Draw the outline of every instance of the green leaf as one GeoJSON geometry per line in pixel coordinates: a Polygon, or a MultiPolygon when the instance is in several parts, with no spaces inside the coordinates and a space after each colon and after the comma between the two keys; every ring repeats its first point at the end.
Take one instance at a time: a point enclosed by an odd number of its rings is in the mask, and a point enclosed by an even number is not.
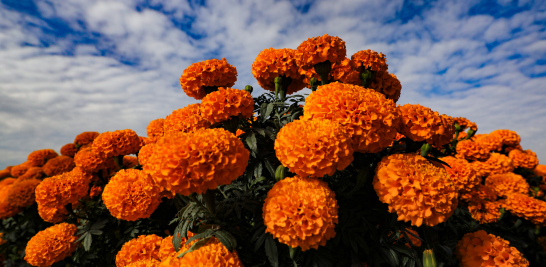
{"type": "Polygon", "coordinates": [[[249,147],[252,151],[257,152],[257,141],[255,135],[255,133],[251,133],[246,137],[245,141],[249,147]]]}
{"type": "Polygon", "coordinates": [[[265,249],[267,257],[270,263],[273,267],[278,267],[279,265],[277,247],[272,235],[270,234],[266,234],[265,243],[265,249]]]}
{"type": "Polygon", "coordinates": [[[256,242],[254,251],[256,252],[262,245],[264,242],[267,236],[267,235],[265,232],[261,234],[259,238],[258,238],[256,242]]]}
{"type": "Polygon", "coordinates": [[[195,240],[202,238],[207,238],[211,237],[214,233],[215,231],[211,229],[208,229],[202,233],[197,234],[192,237],[188,239],[186,243],[189,243],[195,240]]]}
{"type": "Polygon", "coordinates": [[[177,256],[178,258],[182,258],[184,255],[188,253],[196,250],[203,246],[207,243],[210,238],[210,237],[204,239],[194,243],[188,250],[182,253],[177,256]]]}
{"type": "Polygon", "coordinates": [[[236,239],[232,234],[228,232],[223,230],[219,230],[214,233],[214,237],[215,235],[221,243],[231,252],[237,247],[237,243],[236,239]]]}
{"type": "Polygon", "coordinates": [[[275,175],[275,170],[272,165],[268,159],[264,159],[264,160],[266,167],[270,173],[273,178],[275,175]]]}
{"type": "Polygon", "coordinates": [[[91,227],[91,229],[95,230],[99,230],[103,228],[104,228],[104,226],[108,223],[108,219],[109,218],[105,219],[95,222],[91,227]]]}
{"type": "Polygon", "coordinates": [[[103,232],[104,231],[92,229],[88,232],[91,234],[97,235],[101,235],[103,232]]]}
{"type": "Polygon", "coordinates": [[[258,177],[260,178],[255,179],[251,182],[250,187],[254,186],[255,184],[260,182],[263,181],[267,180],[266,177],[262,176],[258,177]]]}
{"type": "Polygon", "coordinates": [[[262,174],[263,166],[261,162],[258,162],[255,168],[254,169],[254,177],[257,178],[261,176],[262,176],[262,174]]]}
{"type": "Polygon", "coordinates": [[[269,103],[266,107],[264,115],[262,118],[262,122],[265,122],[267,119],[271,114],[273,110],[274,106],[274,104],[273,103],[269,103]]]}
{"type": "Polygon", "coordinates": [[[86,233],[86,236],[83,241],[83,244],[85,251],[90,251],[91,246],[92,242],[92,235],[88,233],[86,233]]]}

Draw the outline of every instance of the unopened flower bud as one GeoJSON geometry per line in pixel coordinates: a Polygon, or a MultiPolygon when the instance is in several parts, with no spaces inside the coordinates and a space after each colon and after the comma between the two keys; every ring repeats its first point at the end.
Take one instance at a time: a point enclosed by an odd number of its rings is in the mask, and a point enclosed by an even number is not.
{"type": "Polygon", "coordinates": [[[437,265],[437,264],[434,253],[432,249],[428,249],[423,252],[423,267],[436,267],[437,265]]]}
{"type": "Polygon", "coordinates": [[[245,91],[249,92],[250,93],[254,92],[253,91],[253,87],[249,85],[248,85],[246,86],[245,87],[245,91]]]}

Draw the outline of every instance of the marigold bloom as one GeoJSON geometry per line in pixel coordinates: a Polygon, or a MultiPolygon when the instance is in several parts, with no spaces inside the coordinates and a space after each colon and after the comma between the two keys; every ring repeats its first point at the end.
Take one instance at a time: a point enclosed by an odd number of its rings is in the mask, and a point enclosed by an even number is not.
{"type": "Polygon", "coordinates": [[[517,193],[508,194],[506,199],[502,202],[502,206],[512,214],[530,221],[534,224],[542,227],[546,225],[546,202],[534,198],[527,195],[527,191],[525,194],[521,194],[517,193]]]}
{"type": "MultiPolygon", "coordinates": [[[[173,243],[173,237],[172,235],[163,239],[160,246],[158,254],[158,258],[161,260],[163,260],[165,259],[175,252],[174,246],[173,243]]],[[[181,238],[184,239],[184,241],[181,243],[183,244],[185,243],[185,238],[181,238]]]]}
{"type": "Polygon", "coordinates": [[[59,156],[50,160],[45,164],[43,165],[42,169],[44,173],[48,176],[52,176],[59,175],[63,173],[71,171],[76,166],[73,158],[66,156],[59,156]]]}
{"type": "Polygon", "coordinates": [[[72,171],[48,178],[44,179],[38,186],[35,191],[36,197],[36,201],[39,206],[46,206],[51,208],[55,207],[64,206],[70,203],[76,204],[80,198],[87,196],[89,185],[92,175],[84,172],[80,168],[76,167],[72,171]]]}
{"type": "Polygon", "coordinates": [[[390,74],[386,71],[376,74],[376,77],[370,86],[370,87],[379,92],[385,95],[387,99],[391,99],[396,103],[400,97],[402,88],[402,86],[398,78],[394,74],[390,74]],[[381,79],[380,86],[376,85],[379,79],[381,79]]]}
{"type": "Polygon", "coordinates": [[[117,253],[115,262],[117,267],[122,267],[141,260],[149,260],[151,259],[160,260],[158,256],[160,246],[163,239],[156,235],[141,235],[129,241],[124,244],[119,252],[117,253]]]}
{"type": "Polygon", "coordinates": [[[138,161],[137,157],[129,156],[124,156],[123,159],[122,166],[127,169],[133,168],[134,167],[138,165],[138,161]]]}
{"type": "Polygon", "coordinates": [[[444,114],[440,115],[440,123],[432,128],[437,128],[432,136],[425,141],[435,147],[440,148],[445,145],[451,142],[453,134],[455,133],[453,118],[444,114]]]}
{"type": "Polygon", "coordinates": [[[0,171],[0,179],[6,178],[7,177],[11,177],[11,170],[12,166],[9,166],[5,168],[6,169],[0,171]]]}
{"type": "Polygon", "coordinates": [[[64,206],[60,205],[61,206],[50,207],[46,206],[38,205],[38,212],[40,216],[44,221],[52,223],[57,223],[62,221],[66,219],[67,217],[68,212],[66,210],[64,206]]]}
{"type": "Polygon", "coordinates": [[[477,134],[472,137],[472,139],[476,142],[478,146],[482,147],[489,151],[496,151],[498,152],[502,150],[503,142],[501,137],[497,135],[485,134],[477,134]]]}
{"type": "MultiPolygon", "coordinates": [[[[463,132],[459,132],[459,134],[457,138],[457,141],[460,141],[466,139],[468,135],[466,132],[462,131],[463,132]]],[[[455,133],[453,136],[453,139],[455,139],[455,133]]]]}
{"type": "Polygon", "coordinates": [[[485,181],[485,186],[489,187],[495,191],[498,196],[504,197],[510,194],[514,193],[527,194],[529,191],[529,185],[523,177],[517,174],[513,173],[505,173],[503,174],[496,174],[488,176],[485,181]]]}
{"type": "Polygon", "coordinates": [[[173,253],[170,256],[163,260],[159,267],[191,267],[195,266],[226,267],[243,267],[243,266],[236,252],[237,251],[229,252],[228,250],[216,237],[212,237],[206,244],[198,249],[188,253],[181,258],[176,257],[181,253],[181,251],[173,253]]]}
{"type": "Polygon", "coordinates": [[[521,150],[514,149],[508,153],[509,158],[512,160],[512,165],[516,168],[522,167],[521,168],[533,169],[537,166],[539,162],[536,153],[530,150],[521,151],[521,150]]]}
{"type": "Polygon", "coordinates": [[[218,129],[202,129],[192,133],[183,133],[160,139],[154,146],[154,153],[146,160],[143,170],[152,176],[153,180],[161,189],[185,195],[195,192],[199,194],[204,192],[208,189],[214,189],[219,185],[228,184],[243,174],[248,164],[250,152],[244,148],[243,142],[227,130],[216,128],[218,129]]]}
{"type": "Polygon", "coordinates": [[[518,146],[521,140],[520,136],[514,131],[509,130],[505,129],[500,129],[494,131],[489,134],[492,135],[496,135],[500,137],[503,141],[503,144],[507,146],[518,146]]]}
{"type": "Polygon", "coordinates": [[[199,100],[206,96],[205,87],[230,87],[234,85],[237,79],[237,69],[232,65],[227,63],[226,59],[224,57],[222,60],[214,59],[194,63],[183,71],[183,73],[180,78],[180,83],[184,92],[189,96],[199,100]]]}
{"type": "Polygon", "coordinates": [[[282,128],[277,135],[274,147],[277,157],[284,166],[288,167],[291,171],[302,177],[316,177],[320,178],[326,175],[333,175],[336,170],[344,170],[353,160],[353,148],[352,141],[342,126],[337,123],[332,121],[319,119],[320,120],[297,120],[289,123],[282,128]]]}
{"type": "Polygon", "coordinates": [[[41,167],[30,167],[24,174],[18,177],[16,182],[18,182],[31,179],[35,179],[42,180],[44,173],[41,167]]]}
{"type": "Polygon", "coordinates": [[[165,119],[161,118],[157,118],[159,119],[152,120],[148,125],[146,129],[147,130],[147,134],[149,141],[154,143],[156,142],[158,138],[162,137],[164,134],[164,123],[165,119]]]}
{"type": "Polygon", "coordinates": [[[140,260],[127,265],[125,266],[129,267],[158,267],[161,262],[157,260],[153,259],[147,259],[145,260],[140,260]]]}
{"type": "Polygon", "coordinates": [[[80,146],[89,145],[87,144],[92,144],[94,140],[95,139],[99,136],[99,132],[89,131],[91,132],[83,132],[77,135],[74,141],[74,144],[78,144],[80,146]]]}
{"type": "Polygon", "coordinates": [[[445,166],[446,171],[450,176],[460,194],[469,192],[475,188],[479,183],[480,185],[481,180],[476,174],[473,166],[464,159],[458,159],[450,156],[441,158],[442,161],[446,162],[449,166],[445,166]]]}
{"type": "Polygon", "coordinates": [[[99,153],[105,158],[109,158],[114,156],[134,154],[140,150],[141,146],[140,140],[137,134],[133,130],[129,129],[123,130],[117,130],[113,132],[105,132],[101,134],[93,141],[92,148],[95,153],[99,153]]]}
{"type": "Polygon", "coordinates": [[[81,148],[75,156],[74,158],[74,162],[76,166],[89,173],[93,173],[97,172],[105,167],[105,160],[104,155],[93,151],[91,147],[87,147],[85,148],[81,148]]]}
{"type": "Polygon", "coordinates": [[[529,266],[529,263],[516,248],[509,246],[509,242],[499,237],[489,234],[482,230],[472,233],[467,233],[457,244],[455,254],[459,261],[459,266],[464,267],[484,266],[485,267],[503,266],[510,267],[508,266],[520,267],[529,266]]]}
{"type": "Polygon", "coordinates": [[[477,167],[482,169],[481,171],[485,172],[489,175],[508,173],[513,171],[514,167],[510,158],[502,154],[498,153],[491,153],[489,158],[486,161],[476,165],[477,167]]]}
{"type": "Polygon", "coordinates": [[[16,178],[26,173],[31,166],[27,163],[29,162],[25,162],[23,163],[12,167],[10,172],[12,177],[16,178]]]}
{"type": "Polygon", "coordinates": [[[94,185],[93,185],[91,189],[90,188],[89,196],[90,198],[94,198],[94,197],[99,195],[102,191],[102,187],[94,185]]]}
{"type": "Polygon", "coordinates": [[[519,144],[515,146],[504,146],[504,154],[508,154],[510,151],[515,150],[519,150],[523,151],[523,148],[519,144]]]}
{"type": "Polygon", "coordinates": [[[357,52],[351,56],[351,65],[357,72],[361,72],[361,69],[369,69],[375,72],[383,72],[387,71],[388,67],[386,58],[383,53],[378,53],[372,50],[362,50],[357,52]]]}
{"type": "Polygon", "coordinates": [[[38,150],[34,151],[28,155],[27,160],[28,165],[31,167],[42,167],[47,161],[51,159],[59,156],[54,150],[50,149],[41,149],[43,150],[38,150]]]}
{"type": "Polygon", "coordinates": [[[300,44],[295,51],[295,57],[298,66],[303,69],[312,69],[316,64],[327,61],[331,63],[339,63],[345,59],[346,55],[346,46],[344,41],[338,37],[325,34],[325,35],[308,39],[300,44]]]}
{"type": "Polygon", "coordinates": [[[18,207],[12,206],[9,201],[8,196],[11,189],[15,180],[16,179],[8,178],[4,180],[3,179],[4,184],[0,189],[0,219],[5,219],[13,216],[22,211],[22,209],[18,207]]]}
{"type": "Polygon", "coordinates": [[[471,215],[474,220],[481,224],[492,223],[497,222],[501,215],[500,209],[501,207],[501,201],[473,201],[469,203],[468,208],[471,215]]]}
{"type": "Polygon", "coordinates": [[[265,49],[260,52],[252,64],[252,72],[261,87],[270,91],[275,91],[275,85],[274,81],[276,77],[281,76],[292,79],[286,91],[287,94],[291,94],[304,88],[305,86],[301,77],[298,66],[296,63],[295,54],[295,50],[286,48],[280,49],[268,48],[270,49],[265,49]]]}
{"type": "Polygon", "coordinates": [[[201,104],[191,104],[181,109],[175,110],[169,115],[166,118],[163,125],[165,133],[174,132],[179,132],[188,133],[193,132],[199,129],[208,128],[212,125],[207,119],[202,116],[201,111],[201,104]]]}
{"type": "Polygon", "coordinates": [[[462,140],[457,143],[456,148],[456,153],[457,151],[456,157],[459,158],[463,158],[469,160],[477,160],[484,161],[488,159],[490,155],[489,150],[479,145],[471,140],[462,140]]]}
{"type": "Polygon", "coordinates": [[[453,119],[457,122],[461,128],[462,131],[466,130],[468,128],[472,129],[475,133],[478,129],[476,123],[470,121],[466,118],[462,117],[457,117],[453,119]]]}
{"type": "Polygon", "coordinates": [[[70,256],[78,246],[78,244],[74,242],[79,238],[75,236],[77,229],[76,225],[65,223],[54,225],[39,232],[29,240],[25,249],[25,261],[34,266],[50,266],[54,263],[62,260],[68,256],[70,256]]]}
{"type": "Polygon", "coordinates": [[[478,184],[474,189],[467,193],[464,193],[460,195],[460,200],[467,201],[465,202],[478,201],[496,201],[497,199],[497,195],[495,191],[490,187],[486,186],[482,184],[478,184]]]}
{"type": "Polygon", "coordinates": [[[78,151],[75,144],[73,143],[68,143],[61,147],[60,151],[61,155],[70,157],[74,157],[75,155],[78,151]]]}
{"type": "Polygon", "coordinates": [[[338,123],[342,125],[350,136],[353,142],[355,152],[370,153],[376,153],[389,146],[396,135],[400,119],[398,111],[394,102],[385,98],[385,96],[370,89],[366,89],[362,87],[353,85],[338,83],[336,82],[321,86],[307,97],[304,108],[304,119],[316,120],[317,119],[327,119],[338,123]]]}
{"type": "Polygon", "coordinates": [[[102,198],[105,205],[113,216],[119,219],[134,221],[144,218],[148,218],[153,213],[160,203],[159,190],[154,184],[151,178],[141,170],[131,169],[121,170],[112,177],[109,183],[105,186],[102,198]]]}
{"type": "Polygon", "coordinates": [[[36,179],[29,179],[13,184],[8,192],[7,200],[10,205],[17,208],[23,208],[32,205],[35,201],[35,190],[37,186],[42,182],[36,179]]]}
{"type": "Polygon", "coordinates": [[[533,170],[536,175],[544,177],[543,178],[543,182],[546,178],[546,165],[537,165],[534,170],[533,170]]]}
{"type": "Polygon", "coordinates": [[[327,183],[318,179],[304,178],[296,176],[291,178],[286,178],[276,183],[268,193],[263,208],[263,217],[266,227],[266,232],[270,233],[282,243],[292,247],[299,247],[304,251],[312,248],[316,249],[320,246],[325,246],[327,241],[335,236],[335,226],[338,222],[338,207],[334,192],[329,188],[327,183]]]}
{"type": "Polygon", "coordinates": [[[142,147],[139,152],[138,156],[138,160],[139,164],[143,166],[146,164],[147,164],[148,160],[152,155],[154,150],[154,143],[150,143],[142,147]]]}
{"type": "Polygon", "coordinates": [[[380,200],[384,203],[389,204],[389,212],[396,212],[398,215],[398,220],[411,221],[411,224],[419,227],[424,223],[429,226],[433,226],[445,221],[451,216],[457,205],[457,189],[445,169],[434,165],[419,155],[413,154],[394,154],[383,158],[376,169],[376,173],[373,182],[375,190],[380,200]]]}
{"type": "Polygon", "coordinates": [[[408,104],[398,107],[401,113],[400,133],[415,141],[424,141],[437,147],[440,147],[449,142],[452,138],[454,132],[453,121],[451,117],[444,115],[439,115],[438,112],[434,111],[427,107],[422,106],[418,104],[408,104]]]}
{"type": "Polygon", "coordinates": [[[201,103],[201,115],[211,123],[221,122],[229,119],[233,116],[238,116],[242,118],[251,118],[254,112],[254,100],[249,92],[242,90],[230,88],[219,88],[219,90],[211,93],[204,97],[201,103]]]}
{"type": "Polygon", "coordinates": [[[339,63],[332,64],[332,68],[330,74],[330,82],[337,82],[356,85],[362,85],[362,82],[359,77],[359,72],[352,68],[350,64],[350,59],[346,58],[339,63]]]}

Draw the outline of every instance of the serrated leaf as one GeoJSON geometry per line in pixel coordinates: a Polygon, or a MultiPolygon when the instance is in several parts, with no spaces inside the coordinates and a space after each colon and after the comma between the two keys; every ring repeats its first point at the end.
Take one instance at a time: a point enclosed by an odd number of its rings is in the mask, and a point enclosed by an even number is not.
{"type": "Polygon", "coordinates": [[[252,151],[257,152],[257,142],[256,138],[255,133],[251,133],[246,137],[245,141],[249,147],[252,151]]]}
{"type": "Polygon", "coordinates": [[[197,234],[192,237],[188,239],[186,243],[190,243],[195,240],[202,238],[208,238],[213,235],[215,231],[211,229],[208,229],[202,233],[197,234]]]}
{"type": "Polygon", "coordinates": [[[266,234],[265,243],[265,249],[266,255],[270,263],[273,267],[278,267],[279,265],[277,247],[272,235],[270,234],[266,234]]]}
{"type": "Polygon", "coordinates": [[[204,239],[194,243],[188,250],[178,255],[177,258],[181,258],[186,254],[190,252],[194,251],[198,249],[206,244],[210,238],[210,237],[204,239]]]}
{"type": "Polygon", "coordinates": [[[230,233],[226,231],[221,230],[214,232],[214,236],[216,236],[221,243],[231,252],[237,247],[237,242],[234,236],[230,233]]]}

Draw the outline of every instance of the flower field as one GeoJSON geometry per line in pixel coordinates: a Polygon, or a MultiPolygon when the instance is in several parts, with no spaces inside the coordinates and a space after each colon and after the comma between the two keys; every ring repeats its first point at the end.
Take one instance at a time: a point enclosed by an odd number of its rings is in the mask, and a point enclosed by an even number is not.
{"type": "Polygon", "coordinates": [[[253,88],[234,89],[238,70],[225,60],[213,59],[195,63],[184,70],[179,80],[184,94],[201,102],[183,107],[148,123],[146,138],[129,129],[110,132],[83,132],[58,150],[40,149],[29,153],[27,161],[0,171],[0,266],[105,266],[127,267],[230,266],[311,266],[315,267],[362,266],[438,267],[443,266],[546,266],[546,165],[540,165],[535,153],[520,146],[521,137],[514,131],[504,129],[478,134],[478,125],[466,118],[448,116],[417,104],[396,105],[403,89],[400,82],[389,70],[385,54],[369,50],[347,55],[344,41],[337,37],[325,35],[303,41],[296,49],[266,49],[259,53],[251,67],[255,78],[266,93],[252,96],[253,88]],[[313,92],[306,96],[297,93],[307,87],[313,92]]]}

